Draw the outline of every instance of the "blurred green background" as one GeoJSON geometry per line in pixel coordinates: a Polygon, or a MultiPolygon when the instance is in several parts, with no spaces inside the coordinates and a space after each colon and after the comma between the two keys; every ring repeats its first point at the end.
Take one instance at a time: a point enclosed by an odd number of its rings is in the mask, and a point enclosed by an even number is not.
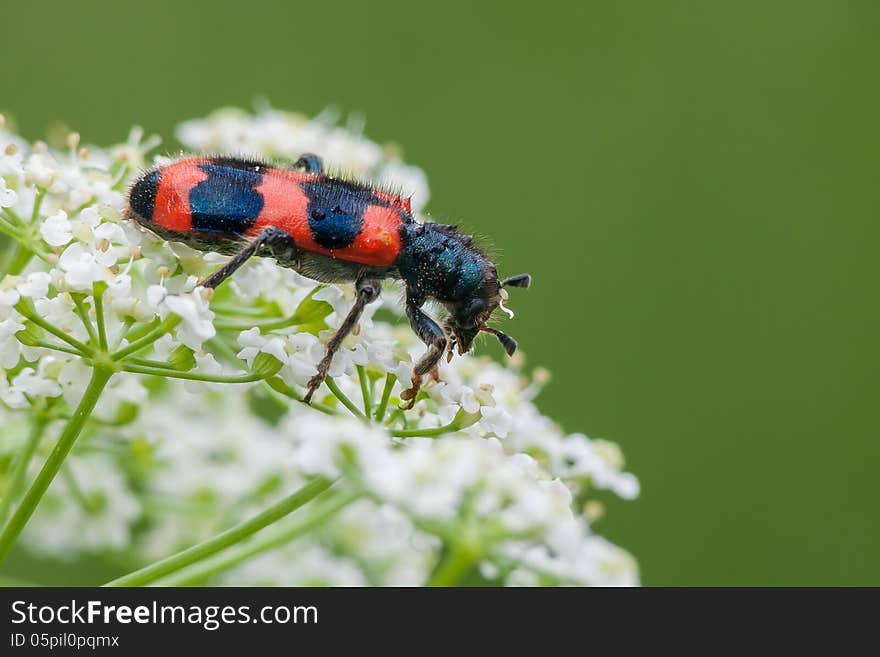
{"type": "Polygon", "coordinates": [[[501,252],[501,273],[532,272],[536,284],[527,292],[514,292],[517,319],[507,324],[534,364],[547,365],[554,377],[541,405],[567,428],[619,441],[644,490],[636,503],[611,502],[597,529],[636,554],[646,585],[766,584],[880,584],[880,442],[877,429],[878,309],[877,292],[880,12],[877,2],[748,1],[736,2],[431,3],[399,2],[213,2],[3,2],[1,109],[14,117],[24,135],[37,139],[57,119],[80,131],[85,142],[107,143],[124,139],[132,122],[170,138],[175,123],[227,105],[250,106],[261,95],[277,107],[315,113],[329,105],[365,113],[370,138],[402,143],[408,160],[424,167],[430,178],[434,218],[463,221],[492,238],[501,252]]]}

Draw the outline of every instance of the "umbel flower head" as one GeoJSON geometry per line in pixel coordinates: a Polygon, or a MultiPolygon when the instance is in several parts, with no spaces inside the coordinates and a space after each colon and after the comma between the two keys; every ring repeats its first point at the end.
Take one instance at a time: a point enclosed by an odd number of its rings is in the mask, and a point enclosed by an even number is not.
{"type": "MultiPolygon", "coordinates": [[[[440,365],[438,381],[427,382],[411,410],[403,411],[400,397],[424,348],[405,323],[393,294],[367,307],[356,332],[346,339],[311,407],[299,402],[332,334],[351,308],[352,290],[316,283],[266,258],[254,258],[214,292],[196,284],[226,258],[162,240],[124,218],[126,187],[141,168],[169,161],[151,153],[158,141],[135,128],[124,145],[82,148],[75,133],[59,148],[29,143],[0,126],[0,247],[0,486],[0,560],[20,536],[20,546],[40,556],[73,561],[85,554],[102,556],[136,571],[126,582],[296,585],[547,584],[609,585],[638,583],[635,562],[627,553],[592,532],[599,488],[631,500],[639,491],[615,444],[565,432],[539,412],[534,400],[548,376],[470,354],[440,365]],[[149,565],[195,544],[206,546],[201,557],[174,571],[149,565]],[[252,529],[240,545],[221,544],[217,536],[234,524],[252,529]],[[286,510],[269,528],[252,520],[269,507],[286,510]]],[[[254,113],[226,109],[179,126],[176,137],[192,152],[227,152],[293,160],[304,152],[320,153],[331,168],[411,192],[413,212],[421,213],[429,197],[425,173],[402,160],[397,149],[373,144],[354,127],[339,127],[331,116],[307,117],[266,108],[254,113]]]]}

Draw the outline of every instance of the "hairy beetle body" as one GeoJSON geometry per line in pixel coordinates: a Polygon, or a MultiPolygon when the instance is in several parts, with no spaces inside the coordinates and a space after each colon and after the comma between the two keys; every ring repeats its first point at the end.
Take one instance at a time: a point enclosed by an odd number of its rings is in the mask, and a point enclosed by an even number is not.
{"type": "Polygon", "coordinates": [[[423,375],[432,370],[443,353],[457,345],[460,354],[470,350],[474,338],[480,330],[496,334],[510,355],[517,347],[513,339],[485,325],[504,297],[503,285],[527,287],[529,277],[521,276],[499,282],[494,264],[473,244],[472,238],[445,224],[415,222],[408,199],[363,184],[325,175],[320,158],[306,154],[288,169],[257,161],[226,157],[188,157],[147,172],[138,178],[129,191],[129,216],[164,239],[186,243],[196,248],[234,255],[231,261],[202,283],[214,288],[253,255],[272,254],[280,263],[320,282],[355,282],[358,293],[354,308],[333,339],[304,400],[308,401],[325,376],[335,350],[356,322],[365,305],[377,297],[381,278],[401,279],[406,287],[406,311],[414,330],[430,349],[414,368],[413,386],[403,397],[414,401],[423,375]],[[443,329],[420,309],[429,298],[438,301],[450,312],[443,329]]]}

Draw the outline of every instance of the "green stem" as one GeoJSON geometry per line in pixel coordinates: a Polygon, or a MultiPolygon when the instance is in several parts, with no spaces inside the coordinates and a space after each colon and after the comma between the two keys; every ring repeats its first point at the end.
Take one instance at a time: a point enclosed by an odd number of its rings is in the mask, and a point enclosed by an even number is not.
{"type": "Polygon", "coordinates": [[[175,315],[169,315],[161,324],[124,348],[116,352],[112,356],[113,360],[119,360],[150,345],[179,324],[182,318],[175,315]]]}
{"type": "Polygon", "coordinates": [[[384,417],[392,390],[397,378],[395,374],[388,373],[385,382],[380,403],[376,411],[375,418],[377,423],[381,423],[384,417]]]}
{"type": "MultiPolygon", "coordinates": [[[[285,397],[299,402],[303,402],[303,397],[294,390],[288,386],[278,377],[273,377],[265,381],[267,387],[272,397],[278,404],[284,408],[288,408],[288,404],[281,399],[275,395],[281,395],[285,397]]],[[[338,416],[338,410],[332,407],[324,405],[313,400],[309,405],[309,407],[328,415],[334,416],[338,416]]]]}
{"type": "Polygon", "coordinates": [[[4,248],[3,263],[0,267],[0,273],[4,274],[9,271],[10,266],[20,248],[20,239],[11,228],[6,220],[0,215],[0,235],[4,235],[10,238],[4,248]]]}
{"type": "Polygon", "coordinates": [[[131,357],[127,359],[127,363],[150,368],[166,369],[172,371],[178,371],[174,366],[167,362],[158,361],[154,360],[135,357],[131,357]]]}
{"type": "Polygon", "coordinates": [[[81,322],[88,333],[91,344],[98,344],[98,338],[93,325],[88,315],[88,310],[85,305],[83,295],[79,293],[72,293],[71,296],[75,305],[78,316],[79,315],[81,322]]]}
{"type": "Polygon", "coordinates": [[[91,349],[87,346],[74,338],[68,335],[53,325],[47,322],[29,309],[28,304],[24,303],[24,299],[15,305],[16,310],[35,324],[67,343],[75,349],[81,354],[87,354],[91,353],[91,349]]]}
{"type": "Polygon", "coordinates": [[[258,537],[246,545],[230,550],[170,577],[162,579],[157,585],[162,586],[188,586],[200,583],[217,574],[237,565],[258,554],[287,544],[294,539],[324,524],[335,516],[341,510],[360,497],[359,493],[349,493],[336,495],[314,509],[312,513],[300,519],[295,519],[294,523],[282,530],[265,537],[258,537]]]}
{"type": "Polygon", "coordinates": [[[135,321],[132,317],[127,317],[120,328],[119,333],[115,339],[113,344],[110,349],[111,352],[116,351],[124,338],[125,338],[133,326],[135,321]]]}
{"type": "Polygon", "coordinates": [[[94,408],[103,390],[113,374],[113,370],[103,367],[94,367],[91,378],[84,394],[48,459],[24,496],[16,511],[0,535],[0,565],[5,560],[19,535],[29,520],[46,491],[56,475],[94,408]]]}
{"type": "MultiPolygon", "coordinates": [[[[81,352],[70,348],[59,345],[49,343],[42,340],[33,340],[32,346],[44,348],[66,353],[78,356],[82,356],[81,352]]],[[[30,341],[28,344],[31,345],[30,341]]]]}
{"type": "Polygon", "coordinates": [[[401,420],[401,423],[405,428],[406,424],[406,417],[401,409],[395,408],[389,416],[389,420],[386,424],[388,427],[393,426],[396,420],[401,420]]]}
{"type": "Polygon", "coordinates": [[[356,367],[362,394],[364,411],[364,415],[368,418],[372,415],[372,391],[368,377],[364,366],[358,365],[356,367]]]}
{"type": "Polygon", "coordinates": [[[12,275],[17,275],[22,272],[34,256],[34,252],[29,249],[19,242],[15,255],[10,263],[6,273],[12,275]]]}
{"type": "Polygon", "coordinates": [[[217,315],[241,315],[255,317],[267,317],[268,312],[266,309],[262,308],[238,307],[234,305],[219,304],[212,304],[211,308],[217,315]]]}
{"type": "Polygon", "coordinates": [[[367,417],[355,405],[341,390],[334,381],[333,378],[328,376],[325,380],[326,385],[342,404],[358,418],[364,421],[368,421],[367,417]]]}
{"type": "Polygon", "coordinates": [[[461,427],[454,421],[448,424],[439,427],[431,428],[403,429],[390,430],[392,436],[401,438],[416,437],[436,437],[456,431],[461,427]]]}
{"type": "Polygon", "coordinates": [[[43,435],[46,425],[45,421],[37,420],[33,425],[24,447],[16,462],[10,478],[9,483],[0,502],[0,527],[5,522],[12,504],[22,489],[28,468],[43,435]]]}
{"type": "Polygon", "coordinates": [[[248,383],[260,381],[266,378],[266,375],[262,373],[250,373],[242,375],[228,376],[230,375],[215,375],[192,372],[182,372],[177,370],[154,367],[145,367],[126,362],[120,367],[125,371],[133,373],[163,377],[218,383],[248,383]]]}
{"type": "Polygon", "coordinates": [[[284,517],[307,503],[331,487],[334,481],[323,477],[316,477],[295,492],[254,517],[235,526],[210,539],[128,574],[108,582],[105,586],[117,587],[128,586],[141,586],[186,567],[241,541],[251,535],[284,517]]]}
{"type": "Polygon", "coordinates": [[[464,549],[459,545],[453,544],[450,551],[445,559],[436,570],[427,582],[427,586],[436,587],[446,587],[455,586],[462,578],[473,566],[476,560],[475,556],[469,551],[464,549]]]}
{"type": "Polygon", "coordinates": [[[240,331],[256,327],[263,332],[289,327],[300,323],[300,318],[295,314],[287,318],[273,319],[261,321],[243,322],[224,322],[220,320],[214,322],[217,330],[240,331]]]}
{"type": "Polygon", "coordinates": [[[47,192],[46,188],[39,187],[38,186],[31,217],[30,224],[32,227],[36,224],[42,204],[47,192]]]}
{"type": "Polygon", "coordinates": [[[0,210],[0,226],[4,227],[3,232],[17,239],[21,239],[22,235],[21,230],[27,228],[27,226],[18,214],[11,210],[11,208],[4,208],[0,210]]]}
{"type": "Polygon", "coordinates": [[[104,314],[103,309],[103,291],[107,288],[107,284],[103,282],[97,282],[93,284],[93,292],[94,306],[96,317],[96,322],[98,333],[98,342],[102,350],[106,351],[107,347],[107,339],[104,314]]]}
{"type": "MultiPolygon", "coordinates": [[[[308,319],[300,315],[298,310],[288,317],[269,317],[263,320],[254,320],[247,322],[225,322],[219,317],[214,323],[216,330],[222,330],[239,331],[246,330],[256,327],[262,332],[281,329],[304,323],[308,319]]],[[[266,317],[266,310],[237,308],[232,306],[219,304],[212,305],[212,309],[219,314],[236,315],[249,315],[255,317],[266,317]]],[[[325,285],[318,285],[309,292],[300,304],[309,301],[313,298],[314,294],[325,287],[325,285]]]]}

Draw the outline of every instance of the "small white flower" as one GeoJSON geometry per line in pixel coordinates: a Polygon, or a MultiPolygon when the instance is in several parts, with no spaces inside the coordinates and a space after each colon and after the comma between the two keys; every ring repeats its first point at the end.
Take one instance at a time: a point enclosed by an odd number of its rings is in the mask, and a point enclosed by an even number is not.
{"type": "Polygon", "coordinates": [[[66,362],[58,376],[58,382],[62,389],[62,394],[64,399],[71,407],[75,407],[80,400],[91,376],[91,368],[80,359],[72,359],[66,362]]]}
{"type": "Polygon", "coordinates": [[[367,364],[386,371],[392,371],[397,365],[398,360],[395,358],[394,347],[394,341],[378,339],[370,340],[365,337],[363,341],[366,345],[366,350],[367,364]]]}
{"type": "Polygon", "coordinates": [[[209,303],[204,294],[204,288],[198,287],[191,292],[178,294],[169,294],[167,288],[157,285],[148,287],[147,294],[150,305],[158,310],[160,317],[165,318],[170,314],[174,314],[182,318],[181,324],[177,327],[176,334],[179,340],[187,346],[196,351],[200,351],[204,341],[214,337],[216,331],[213,325],[214,313],[210,310],[209,303]]]}
{"type": "Polygon", "coordinates": [[[52,277],[49,273],[37,271],[29,274],[24,282],[17,285],[16,289],[21,296],[35,299],[40,298],[46,298],[52,277]]]}
{"type": "Polygon", "coordinates": [[[299,355],[306,361],[316,365],[324,355],[324,345],[312,334],[303,332],[301,333],[295,333],[289,336],[289,343],[295,354],[299,355]]]}
{"type": "MultiPolygon", "coordinates": [[[[211,353],[198,353],[193,355],[196,362],[195,367],[189,371],[194,374],[219,375],[223,375],[223,369],[221,365],[211,353]]],[[[196,394],[202,394],[205,388],[212,390],[219,391],[223,390],[224,384],[199,381],[192,381],[188,380],[183,382],[184,387],[188,392],[196,394]]]]}
{"type": "Polygon", "coordinates": [[[56,179],[58,175],[58,164],[52,155],[45,153],[32,153],[24,163],[24,169],[25,179],[28,185],[33,184],[47,189],[56,179]]]}
{"type": "Polygon", "coordinates": [[[323,356],[324,346],[315,336],[309,333],[296,333],[288,337],[287,348],[290,354],[287,362],[280,372],[282,379],[289,385],[295,385],[306,386],[308,382],[317,372],[317,365],[323,356]]]}
{"type": "Polygon", "coordinates": [[[64,210],[60,210],[45,219],[40,226],[40,233],[46,243],[53,247],[57,247],[65,245],[69,243],[73,237],[72,226],[67,214],[64,210]]]}
{"type": "MultiPolygon", "coordinates": [[[[352,302],[346,299],[342,290],[335,286],[326,286],[313,294],[312,298],[317,301],[324,301],[331,305],[333,309],[337,326],[343,321],[351,307],[352,302]]],[[[327,321],[329,325],[333,326],[331,317],[327,317],[327,321]]]]}
{"type": "Polygon", "coordinates": [[[28,405],[28,401],[21,390],[10,385],[5,376],[0,376],[0,398],[5,404],[11,408],[26,408],[28,405]]]}
{"type": "Polygon", "coordinates": [[[483,406],[480,410],[481,414],[480,425],[483,430],[492,433],[501,438],[506,437],[513,426],[513,417],[503,408],[499,407],[483,406]]]}
{"type": "Polygon", "coordinates": [[[109,243],[117,243],[126,244],[127,240],[126,234],[118,224],[106,222],[99,225],[94,229],[94,237],[96,241],[106,240],[109,243]]]}
{"type": "Polygon", "coordinates": [[[392,372],[397,377],[397,385],[403,389],[409,387],[413,374],[414,363],[407,361],[401,361],[398,365],[392,372]]]}
{"type": "Polygon", "coordinates": [[[15,206],[18,200],[18,195],[15,190],[9,189],[7,188],[5,179],[0,176],[0,208],[12,207],[15,206]]]}
{"type": "Polygon", "coordinates": [[[175,341],[171,334],[167,334],[167,333],[153,343],[153,358],[160,361],[168,361],[173,350],[179,346],[175,341]]]}
{"type": "Polygon", "coordinates": [[[283,364],[287,363],[288,359],[288,355],[286,351],[284,342],[280,337],[274,336],[263,336],[260,332],[259,328],[254,327],[240,333],[238,339],[238,344],[244,348],[236,355],[240,358],[246,361],[249,367],[252,367],[254,358],[260,353],[266,353],[272,355],[283,364]]]}
{"type": "Polygon", "coordinates": [[[365,366],[368,362],[367,352],[362,343],[358,342],[349,349],[344,347],[339,349],[334,357],[327,374],[332,377],[340,377],[347,374],[353,374],[357,365],[365,366]]]}
{"type": "Polygon", "coordinates": [[[96,206],[92,205],[80,211],[79,219],[91,228],[96,229],[101,221],[101,217],[96,206]]]}
{"type": "Polygon", "coordinates": [[[94,283],[108,277],[107,268],[101,264],[95,254],[80,243],[73,243],[66,248],[59,258],[58,266],[64,273],[64,280],[68,289],[78,291],[91,292],[94,283]]]}
{"type": "Polygon", "coordinates": [[[270,258],[255,258],[236,272],[231,282],[239,296],[244,300],[251,301],[261,296],[269,297],[283,285],[281,281],[283,274],[281,269],[270,258]]]}
{"type": "Polygon", "coordinates": [[[142,127],[138,126],[134,126],[130,131],[127,139],[125,143],[113,147],[110,151],[114,158],[128,163],[134,167],[144,167],[146,163],[144,158],[146,153],[160,145],[162,141],[158,135],[152,135],[144,139],[144,131],[142,127]]]}
{"type": "MultiPolygon", "coordinates": [[[[8,314],[11,309],[20,299],[20,293],[14,288],[8,289],[0,289],[0,316],[4,316],[8,314]]],[[[9,276],[4,283],[9,282],[13,284],[9,276]]]]}
{"type": "Polygon", "coordinates": [[[472,389],[466,386],[462,386],[459,401],[463,409],[468,413],[472,414],[477,413],[480,409],[480,404],[477,400],[472,389]]]}
{"type": "Polygon", "coordinates": [[[27,142],[15,136],[0,130],[0,177],[15,178],[20,178],[24,176],[23,155],[24,149],[28,148],[27,142]]]}
{"type": "Polygon", "coordinates": [[[88,335],[79,318],[73,310],[73,303],[68,295],[59,294],[51,298],[36,298],[34,302],[37,312],[44,320],[80,341],[86,340],[88,335]]]}
{"type": "Polygon", "coordinates": [[[18,364],[21,353],[21,344],[14,335],[26,327],[12,318],[0,321],[0,367],[6,368],[10,368],[14,367],[18,364]]]}
{"type": "Polygon", "coordinates": [[[62,391],[60,386],[57,381],[45,378],[37,374],[32,368],[24,368],[12,381],[13,388],[32,397],[54,397],[60,395],[62,391]]]}
{"type": "Polygon", "coordinates": [[[110,307],[121,316],[130,316],[134,315],[141,321],[148,321],[153,313],[148,309],[144,308],[145,312],[141,318],[135,315],[139,305],[144,306],[137,297],[133,294],[132,279],[130,275],[126,274],[119,274],[111,280],[106,291],[110,307]]]}

